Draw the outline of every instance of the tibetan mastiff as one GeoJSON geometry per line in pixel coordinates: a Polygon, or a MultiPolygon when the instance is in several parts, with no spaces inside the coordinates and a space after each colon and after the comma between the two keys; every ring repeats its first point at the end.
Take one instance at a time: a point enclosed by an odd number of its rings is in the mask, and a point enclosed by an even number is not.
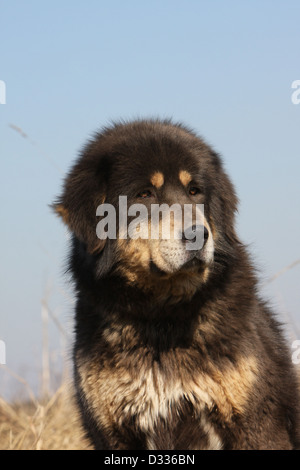
{"type": "Polygon", "coordinates": [[[294,449],[299,447],[299,398],[297,376],[279,324],[267,305],[258,296],[255,272],[248,254],[235,231],[236,194],[219,157],[201,138],[181,124],[153,119],[116,123],[103,129],[87,144],[65,180],[63,190],[53,207],[72,232],[72,245],[69,264],[77,295],[74,356],[74,378],[77,400],[84,428],[95,449],[115,450],[294,449]],[[152,206],[192,207],[189,227],[178,237],[178,217],[169,217],[173,236],[165,237],[161,229],[165,215],[160,214],[156,222],[157,236],[145,236],[145,229],[151,225],[152,206]],[[124,236],[124,224],[129,227],[138,211],[131,211],[132,206],[147,210],[148,218],[140,218],[135,231],[124,236]],[[201,231],[202,242],[197,248],[193,243],[201,231]],[[200,219],[195,219],[197,207],[204,207],[200,219]],[[125,199],[128,210],[119,209],[125,199]],[[115,217],[106,218],[111,207],[115,217]]]}

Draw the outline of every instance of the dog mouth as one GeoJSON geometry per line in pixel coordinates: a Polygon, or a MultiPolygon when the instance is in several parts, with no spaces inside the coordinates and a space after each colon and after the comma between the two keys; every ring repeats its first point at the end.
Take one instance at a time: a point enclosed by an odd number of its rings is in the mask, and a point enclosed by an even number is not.
{"type": "Polygon", "coordinates": [[[151,258],[150,265],[150,272],[155,275],[162,276],[179,273],[179,272],[196,271],[202,268],[205,268],[206,264],[198,252],[191,252],[190,250],[188,260],[184,261],[178,266],[172,263],[171,264],[169,259],[165,264],[165,266],[160,266],[151,258]]]}
{"type": "Polygon", "coordinates": [[[151,274],[154,274],[160,276],[164,276],[168,273],[162,269],[152,260],[150,262],[150,270],[151,274]]]}

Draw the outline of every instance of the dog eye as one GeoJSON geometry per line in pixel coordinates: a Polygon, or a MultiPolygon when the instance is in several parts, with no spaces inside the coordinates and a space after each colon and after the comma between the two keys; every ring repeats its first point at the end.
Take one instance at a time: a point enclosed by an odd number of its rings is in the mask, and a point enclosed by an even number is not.
{"type": "Polygon", "coordinates": [[[146,190],[145,190],[141,192],[136,196],[139,198],[148,198],[153,196],[154,195],[150,192],[152,191],[146,190]]]}
{"type": "Polygon", "coordinates": [[[196,194],[200,194],[201,191],[200,190],[198,187],[190,187],[189,190],[189,194],[193,196],[198,195],[196,194]]]}

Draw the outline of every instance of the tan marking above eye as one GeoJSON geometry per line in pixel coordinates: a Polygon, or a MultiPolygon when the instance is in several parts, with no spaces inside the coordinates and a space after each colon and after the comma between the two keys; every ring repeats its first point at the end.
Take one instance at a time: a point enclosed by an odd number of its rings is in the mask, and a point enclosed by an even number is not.
{"type": "Polygon", "coordinates": [[[152,185],[158,189],[162,187],[164,183],[164,175],[160,172],[155,172],[152,176],[150,180],[152,185]]]}
{"type": "Polygon", "coordinates": [[[184,186],[186,186],[192,181],[192,177],[190,173],[189,172],[185,170],[181,170],[179,173],[179,178],[181,182],[184,186]]]}

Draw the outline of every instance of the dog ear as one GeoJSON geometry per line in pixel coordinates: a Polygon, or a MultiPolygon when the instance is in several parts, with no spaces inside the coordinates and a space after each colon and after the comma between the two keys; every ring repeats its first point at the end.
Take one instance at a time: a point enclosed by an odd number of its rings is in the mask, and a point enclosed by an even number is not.
{"type": "Polygon", "coordinates": [[[106,190],[105,175],[99,169],[94,161],[90,159],[82,158],[73,168],[65,180],[62,194],[51,207],[55,212],[75,235],[78,239],[86,244],[87,250],[90,254],[99,254],[104,248],[106,241],[98,238],[96,232],[97,221],[96,212],[97,207],[105,201],[106,197],[106,190]]]}

